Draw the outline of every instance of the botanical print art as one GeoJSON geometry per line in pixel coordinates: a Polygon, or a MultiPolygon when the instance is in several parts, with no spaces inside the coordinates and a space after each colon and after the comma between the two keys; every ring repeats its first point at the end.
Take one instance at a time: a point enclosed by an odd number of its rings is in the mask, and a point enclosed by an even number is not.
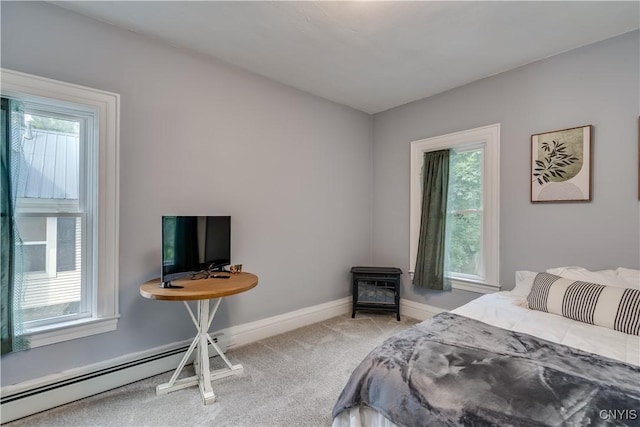
{"type": "Polygon", "coordinates": [[[531,202],[574,201],[587,201],[591,200],[590,187],[590,170],[591,126],[579,127],[540,134],[532,135],[531,196],[531,202]]]}

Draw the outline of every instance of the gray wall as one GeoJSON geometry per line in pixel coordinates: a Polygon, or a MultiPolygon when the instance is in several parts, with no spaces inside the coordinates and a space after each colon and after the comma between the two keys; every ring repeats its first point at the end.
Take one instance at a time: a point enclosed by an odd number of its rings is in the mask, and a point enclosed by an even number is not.
{"type": "MultiPolygon", "coordinates": [[[[495,123],[501,123],[501,175],[500,282],[508,290],[514,285],[514,271],[522,269],[538,271],[557,266],[580,265],[594,270],[622,266],[638,268],[640,264],[639,246],[638,157],[639,74],[639,35],[637,31],[563,54],[419,101],[374,115],[373,146],[374,165],[373,262],[409,269],[409,173],[411,141],[495,123]],[[532,134],[578,126],[593,124],[592,203],[531,204],[529,200],[530,138],[532,134]]],[[[477,294],[461,291],[445,293],[415,289],[404,275],[404,298],[444,308],[453,308],[474,298],[477,294]]]]}
{"type": "Polygon", "coordinates": [[[261,277],[257,289],[225,299],[213,330],[244,323],[349,296],[349,267],[370,261],[371,164],[370,145],[371,116],[304,93],[216,61],[153,41],[47,4],[2,2],[2,67],[96,88],[121,93],[120,280],[120,320],[117,331],[2,356],[2,386],[193,337],[194,329],[182,304],[146,300],[139,295],[139,284],[160,274],[160,217],[164,214],[232,215],[232,260],[261,277]]]}

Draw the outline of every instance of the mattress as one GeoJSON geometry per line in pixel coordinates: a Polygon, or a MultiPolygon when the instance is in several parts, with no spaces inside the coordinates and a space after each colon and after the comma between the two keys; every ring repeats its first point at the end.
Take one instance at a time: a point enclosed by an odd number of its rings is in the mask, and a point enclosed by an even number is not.
{"type": "MultiPolygon", "coordinates": [[[[524,298],[508,292],[500,292],[485,295],[452,311],[454,313],[505,329],[536,336],[543,339],[634,365],[640,366],[640,337],[623,333],[610,329],[578,322],[561,316],[528,309],[524,298]]],[[[394,424],[376,411],[364,406],[360,406],[343,411],[334,418],[333,426],[393,426],[394,424]]]]}

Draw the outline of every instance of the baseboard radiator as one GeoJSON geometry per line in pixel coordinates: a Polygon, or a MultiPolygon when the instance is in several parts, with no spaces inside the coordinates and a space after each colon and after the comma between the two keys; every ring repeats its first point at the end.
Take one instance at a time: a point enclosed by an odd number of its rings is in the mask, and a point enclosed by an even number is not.
{"type": "MultiPolygon", "coordinates": [[[[173,371],[178,365],[193,340],[189,339],[184,341],[128,355],[96,364],[5,387],[0,390],[0,423],[5,423],[122,386],[166,372],[173,371]]],[[[253,322],[231,327],[212,334],[212,337],[223,351],[283,333],[337,316],[351,312],[351,296],[338,300],[253,322]]],[[[443,310],[410,301],[401,300],[401,314],[422,320],[430,317],[443,310]]]]}
{"type": "MultiPolygon", "coordinates": [[[[16,385],[2,388],[0,400],[1,409],[0,422],[5,423],[11,421],[106,391],[175,369],[184,356],[192,340],[187,340],[147,351],[130,355],[98,364],[72,370],[16,385]]],[[[226,344],[222,334],[216,334],[212,336],[222,351],[226,351],[226,344]]]]}

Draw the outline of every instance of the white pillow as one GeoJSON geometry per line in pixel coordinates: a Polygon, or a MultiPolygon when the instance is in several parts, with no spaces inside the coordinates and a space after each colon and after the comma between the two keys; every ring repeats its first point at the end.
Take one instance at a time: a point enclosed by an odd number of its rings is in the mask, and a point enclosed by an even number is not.
{"type": "Polygon", "coordinates": [[[636,289],[640,288],[640,270],[629,269],[627,268],[619,267],[616,271],[618,278],[630,284],[632,288],[636,289]]]}
{"type": "Polygon", "coordinates": [[[640,290],[605,285],[567,278],[547,273],[540,273],[534,281],[532,290],[527,299],[529,308],[559,315],[581,322],[605,327],[633,335],[640,335],[640,316],[638,316],[638,308],[640,304],[640,290]]]}
{"type": "Polygon", "coordinates": [[[538,273],[539,272],[535,272],[523,270],[515,272],[515,286],[513,290],[511,290],[511,295],[519,297],[526,298],[529,294],[532,288],[534,280],[538,273]]]}
{"type": "Polygon", "coordinates": [[[580,281],[599,284],[621,288],[638,288],[638,284],[633,285],[631,278],[625,279],[627,275],[631,277],[631,273],[623,272],[623,276],[621,278],[617,270],[612,270],[590,271],[581,267],[559,267],[546,270],[547,273],[576,281],[580,281]]]}

